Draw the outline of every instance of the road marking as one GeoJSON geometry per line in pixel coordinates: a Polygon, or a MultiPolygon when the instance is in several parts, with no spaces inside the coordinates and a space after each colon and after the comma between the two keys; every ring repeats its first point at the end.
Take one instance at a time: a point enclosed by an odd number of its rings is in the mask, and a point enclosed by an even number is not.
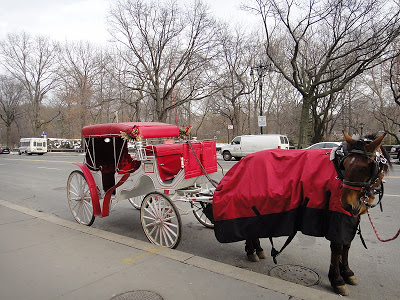
{"type": "Polygon", "coordinates": [[[385,176],[384,178],[398,179],[400,178],[400,176],[385,176]]]}
{"type": "Polygon", "coordinates": [[[152,254],[157,253],[159,251],[164,249],[164,247],[158,247],[160,248],[151,249],[153,250],[148,250],[148,251],[138,255],[134,257],[131,257],[123,259],[122,262],[125,264],[131,264],[135,263],[136,260],[149,255],[152,254]]]}
{"type": "Polygon", "coordinates": [[[23,159],[7,158],[1,158],[5,160],[10,160],[10,161],[14,160],[23,161],[30,161],[41,162],[45,162],[62,163],[66,163],[71,164],[74,162],[66,161],[57,161],[47,160],[31,159],[23,159]]]}
{"type": "Polygon", "coordinates": [[[37,167],[41,169],[55,170],[62,170],[58,168],[53,168],[43,167],[37,167]]]}

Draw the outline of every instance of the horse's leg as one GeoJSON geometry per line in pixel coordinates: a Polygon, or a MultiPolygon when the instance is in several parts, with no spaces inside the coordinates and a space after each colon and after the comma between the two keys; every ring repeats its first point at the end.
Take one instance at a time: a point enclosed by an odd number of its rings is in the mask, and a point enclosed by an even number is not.
{"type": "Polygon", "coordinates": [[[351,244],[347,245],[343,245],[342,259],[340,265],[340,272],[342,277],[347,284],[353,285],[357,285],[358,281],[354,273],[349,267],[348,261],[348,257],[349,251],[351,244]]]}
{"type": "Polygon", "coordinates": [[[258,257],[258,258],[262,259],[266,259],[267,258],[266,254],[260,244],[260,240],[259,238],[255,238],[253,241],[253,243],[256,253],[258,257]]]}
{"type": "Polygon", "coordinates": [[[247,238],[245,244],[245,249],[247,256],[248,260],[252,262],[256,262],[260,259],[259,258],[255,252],[257,243],[257,240],[259,245],[259,241],[258,238],[247,238]]]}
{"type": "Polygon", "coordinates": [[[328,275],[331,285],[336,293],[341,295],[346,296],[349,294],[347,287],[344,280],[340,274],[340,264],[343,251],[343,246],[342,244],[338,244],[331,242],[331,259],[329,273],[328,275]]]}

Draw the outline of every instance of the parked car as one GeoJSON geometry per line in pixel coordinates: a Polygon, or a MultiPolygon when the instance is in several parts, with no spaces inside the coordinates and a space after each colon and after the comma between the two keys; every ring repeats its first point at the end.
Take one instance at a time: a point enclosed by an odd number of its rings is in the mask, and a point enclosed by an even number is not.
{"type": "Polygon", "coordinates": [[[0,154],[9,154],[10,152],[10,148],[6,146],[0,146],[0,154]]]}
{"type": "Polygon", "coordinates": [[[341,142],[321,142],[312,145],[304,149],[323,149],[328,148],[326,149],[337,147],[341,145],[341,142]]]}
{"type": "Polygon", "coordinates": [[[397,159],[399,163],[400,161],[400,145],[393,145],[391,148],[389,153],[390,155],[393,159],[397,159]]]}
{"type": "Polygon", "coordinates": [[[261,135],[244,135],[235,137],[231,142],[231,143],[221,147],[221,151],[224,161],[230,161],[233,156],[236,160],[240,160],[243,157],[251,153],[264,150],[277,148],[282,149],[289,149],[289,141],[286,135],[274,134],[265,134],[261,135]]]}

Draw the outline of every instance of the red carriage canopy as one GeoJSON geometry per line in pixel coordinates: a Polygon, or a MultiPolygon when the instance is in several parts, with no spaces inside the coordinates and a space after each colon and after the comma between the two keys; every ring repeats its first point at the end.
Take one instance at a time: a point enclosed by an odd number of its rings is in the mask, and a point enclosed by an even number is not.
{"type": "Polygon", "coordinates": [[[221,242],[233,242],[255,237],[270,237],[289,236],[298,231],[310,236],[324,236],[329,240],[346,244],[354,238],[359,219],[352,216],[341,207],[342,182],[337,178],[337,174],[333,163],[330,159],[330,149],[293,150],[273,149],[254,153],[247,156],[230,169],[220,182],[213,196],[213,213],[216,237],[221,242]]]}
{"type": "Polygon", "coordinates": [[[123,123],[109,123],[86,126],[82,128],[82,136],[85,138],[110,137],[121,136],[121,132],[130,132],[134,129],[139,129],[139,135],[143,138],[152,138],[171,137],[175,137],[179,136],[180,131],[178,126],[164,123],[156,122],[125,122],[123,123]]]}

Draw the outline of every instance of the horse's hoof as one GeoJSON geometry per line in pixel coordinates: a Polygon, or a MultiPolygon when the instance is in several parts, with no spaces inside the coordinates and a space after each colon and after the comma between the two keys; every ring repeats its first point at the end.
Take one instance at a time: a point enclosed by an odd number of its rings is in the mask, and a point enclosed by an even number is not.
{"type": "Polygon", "coordinates": [[[266,259],[267,257],[266,253],[264,252],[266,251],[261,251],[256,253],[259,259],[266,259]]]}
{"type": "Polygon", "coordinates": [[[247,254],[247,256],[248,260],[252,262],[256,262],[259,261],[259,258],[256,253],[251,253],[253,254],[247,254]]]}
{"type": "Polygon", "coordinates": [[[358,281],[356,277],[357,276],[352,275],[354,276],[344,277],[344,279],[347,284],[354,285],[358,285],[358,281]]]}
{"type": "Polygon", "coordinates": [[[333,288],[335,293],[336,293],[343,296],[348,296],[349,294],[349,293],[348,289],[346,285],[342,285],[340,286],[334,286],[333,288]]]}

